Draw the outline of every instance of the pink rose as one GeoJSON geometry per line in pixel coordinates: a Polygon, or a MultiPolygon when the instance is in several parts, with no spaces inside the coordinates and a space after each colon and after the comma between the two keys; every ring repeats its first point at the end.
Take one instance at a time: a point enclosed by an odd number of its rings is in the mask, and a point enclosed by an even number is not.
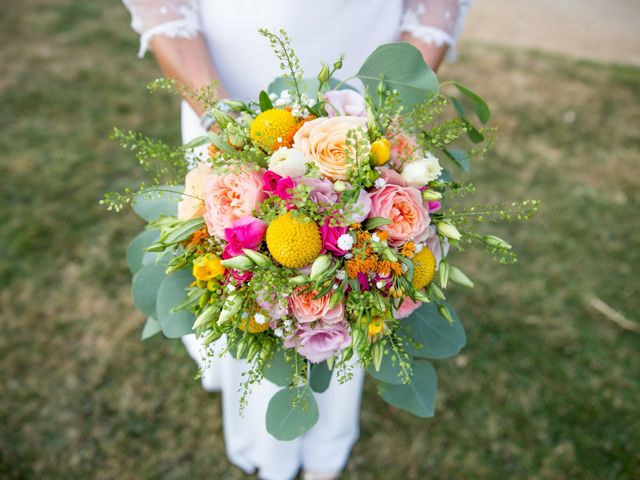
{"type": "Polygon", "coordinates": [[[178,204],[178,218],[182,220],[187,220],[202,216],[205,211],[204,201],[202,200],[204,188],[207,178],[212,174],[212,170],[211,166],[205,163],[201,163],[186,175],[184,195],[181,198],[178,204]]]}
{"type": "Polygon", "coordinates": [[[385,167],[381,167],[377,169],[380,173],[380,177],[388,184],[398,185],[403,187],[407,186],[406,182],[398,172],[392,169],[385,167]]]}
{"type": "Polygon", "coordinates": [[[395,312],[395,319],[401,319],[405,318],[409,316],[423,304],[420,302],[415,302],[411,300],[408,296],[400,305],[395,312]]]}
{"type": "Polygon", "coordinates": [[[345,89],[343,90],[336,90],[328,91],[324,96],[326,103],[324,107],[329,117],[342,116],[353,116],[366,118],[367,116],[366,106],[364,98],[357,92],[350,89],[345,89]]]}
{"type": "Polygon", "coordinates": [[[264,190],[268,193],[274,193],[277,187],[278,182],[284,177],[270,170],[264,172],[262,180],[263,180],[264,190]]]}
{"type": "Polygon", "coordinates": [[[351,338],[345,322],[341,322],[334,324],[319,324],[313,327],[309,324],[304,324],[299,327],[294,334],[286,338],[284,344],[286,348],[295,348],[298,353],[313,363],[319,363],[338,353],[350,345],[351,338]]]}
{"type": "Polygon", "coordinates": [[[334,324],[343,321],[344,317],[344,306],[342,302],[338,303],[335,307],[329,309],[329,304],[331,296],[331,292],[326,294],[319,298],[315,298],[318,293],[314,290],[301,291],[307,287],[303,286],[298,286],[293,292],[289,298],[289,306],[294,317],[301,323],[307,323],[320,320],[325,324],[334,324]]]}
{"type": "Polygon", "coordinates": [[[343,226],[330,226],[331,219],[327,218],[324,223],[320,228],[322,238],[323,248],[327,251],[329,251],[339,256],[345,255],[348,251],[343,250],[338,247],[338,238],[347,232],[347,227],[343,226]]]}
{"type": "Polygon", "coordinates": [[[410,240],[421,241],[429,234],[427,228],[430,222],[430,217],[423,205],[421,195],[418,189],[411,187],[404,187],[388,184],[371,194],[372,207],[370,217],[381,217],[391,220],[391,224],[379,227],[383,230],[387,231],[389,235],[388,243],[392,246],[399,246],[410,240]]]}
{"type": "Polygon", "coordinates": [[[338,199],[338,195],[333,188],[333,184],[329,180],[310,177],[305,177],[299,180],[303,184],[311,188],[310,197],[313,201],[320,205],[331,205],[336,203],[338,199]]]}
{"type": "Polygon", "coordinates": [[[372,202],[369,194],[365,190],[361,189],[358,197],[355,202],[349,203],[345,206],[343,211],[345,222],[350,224],[363,222],[369,215],[372,207],[372,202]]]}
{"type": "Polygon", "coordinates": [[[236,220],[229,228],[225,228],[224,233],[225,239],[228,243],[224,251],[228,256],[232,257],[243,254],[243,248],[256,250],[264,238],[267,227],[263,222],[252,216],[247,216],[236,220]]]}
{"type": "Polygon", "coordinates": [[[225,229],[231,227],[234,222],[243,217],[250,216],[266,197],[262,187],[262,172],[250,171],[242,171],[242,172],[213,175],[207,179],[204,190],[205,210],[204,217],[209,233],[223,240],[225,233],[225,229]]]}

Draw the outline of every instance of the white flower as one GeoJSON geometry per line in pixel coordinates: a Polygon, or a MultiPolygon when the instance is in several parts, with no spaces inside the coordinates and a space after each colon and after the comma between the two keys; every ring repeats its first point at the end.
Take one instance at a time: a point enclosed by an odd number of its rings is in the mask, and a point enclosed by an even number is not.
{"type": "Polygon", "coordinates": [[[236,289],[236,287],[232,284],[227,284],[226,289],[230,291],[231,292],[235,291],[236,289]]]}
{"type": "Polygon", "coordinates": [[[346,272],[343,270],[338,270],[336,273],[336,279],[339,280],[344,280],[346,277],[346,272]]]}
{"type": "Polygon", "coordinates": [[[282,147],[272,154],[269,160],[269,170],[270,170],[284,177],[288,176],[293,177],[303,176],[306,172],[307,165],[310,161],[310,158],[305,154],[297,149],[282,147]]]}
{"type": "Polygon", "coordinates": [[[254,316],[254,320],[256,324],[261,325],[263,325],[265,322],[266,324],[266,317],[261,313],[256,313],[254,316]]]}
{"type": "Polygon", "coordinates": [[[279,327],[274,330],[274,335],[278,337],[282,337],[284,336],[284,332],[283,328],[279,327]]]}
{"type": "Polygon", "coordinates": [[[292,99],[292,94],[286,89],[281,92],[279,96],[273,103],[274,106],[279,107],[285,106],[290,104],[292,99]]]}
{"type": "Polygon", "coordinates": [[[376,287],[379,289],[381,289],[387,284],[384,281],[380,280],[379,279],[376,283],[376,287]]]}
{"type": "Polygon", "coordinates": [[[378,233],[374,233],[373,235],[372,233],[371,240],[374,242],[378,242],[380,241],[380,237],[376,234],[378,233]]]}
{"type": "Polygon", "coordinates": [[[376,189],[380,189],[383,188],[386,184],[387,183],[385,179],[381,177],[380,177],[374,182],[374,186],[376,189]]]}
{"type": "Polygon", "coordinates": [[[292,326],[292,321],[290,320],[284,320],[283,325],[286,330],[289,330],[292,326]]]}
{"type": "Polygon", "coordinates": [[[349,234],[346,233],[341,235],[338,237],[337,244],[338,248],[345,251],[350,251],[353,246],[354,242],[353,237],[349,234]]]}
{"type": "Polygon", "coordinates": [[[344,258],[348,260],[348,259],[352,259],[353,258],[353,254],[352,253],[348,253],[344,255],[344,258]]]}
{"type": "Polygon", "coordinates": [[[422,243],[415,243],[414,249],[414,253],[419,253],[423,248],[424,247],[422,243]]]}
{"type": "Polygon", "coordinates": [[[424,186],[431,181],[437,179],[442,171],[442,169],[437,158],[431,154],[429,152],[426,157],[407,164],[403,169],[401,173],[402,178],[406,181],[409,186],[418,187],[424,186]]]}

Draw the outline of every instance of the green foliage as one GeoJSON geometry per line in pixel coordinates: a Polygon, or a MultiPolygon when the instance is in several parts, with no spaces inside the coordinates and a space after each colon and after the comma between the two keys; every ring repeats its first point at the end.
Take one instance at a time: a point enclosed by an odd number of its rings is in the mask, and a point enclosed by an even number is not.
{"type": "Polygon", "coordinates": [[[162,328],[163,334],[169,338],[178,338],[184,335],[192,333],[192,329],[195,319],[194,315],[191,311],[184,309],[178,311],[174,311],[174,307],[184,300],[184,293],[186,289],[194,280],[190,272],[186,270],[180,270],[164,278],[158,290],[156,308],[157,318],[162,328]]]}
{"type": "Polygon", "coordinates": [[[156,319],[152,317],[148,317],[141,333],[141,340],[144,341],[161,332],[162,330],[160,323],[156,319]]]}
{"type": "Polygon", "coordinates": [[[439,312],[436,303],[428,303],[423,305],[414,313],[400,323],[400,331],[406,336],[402,346],[410,354],[417,357],[439,359],[451,357],[459,353],[466,343],[466,336],[463,328],[455,312],[449,307],[449,311],[452,312],[453,322],[447,321],[439,312]]]}
{"type": "Polygon", "coordinates": [[[273,108],[273,105],[271,101],[267,92],[263,90],[263,91],[260,92],[259,97],[259,102],[261,111],[264,112],[268,110],[273,108]]]}
{"type": "Polygon", "coordinates": [[[293,370],[291,364],[286,360],[284,349],[282,348],[278,348],[273,353],[265,365],[264,378],[279,386],[283,387],[291,385],[293,381],[293,370]]]}
{"type": "Polygon", "coordinates": [[[310,387],[313,391],[318,393],[322,393],[326,391],[330,384],[331,379],[333,371],[329,367],[326,361],[316,364],[311,364],[309,383],[310,387]]]}
{"type": "Polygon", "coordinates": [[[266,430],[277,439],[283,441],[288,441],[293,440],[306,432],[310,429],[317,423],[319,416],[319,412],[317,404],[310,387],[307,385],[297,387],[285,388],[281,390],[272,397],[268,405],[266,416],[266,430]]]}
{"type": "Polygon", "coordinates": [[[174,186],[165,185],[155,188],[146,190],[142,193],[136,195],[135,199],[132,203],[132,207],[135,213],[139,215],[145,221],[150,222],[155,220],[162,216],[168,216],[175,217],[177,214],[177,205],[183,190],[183,186],[174,186]]]}
{"type": "Polygon", "coordinates": [[[127,263],[132,274],[137,273],[143,266],[145,261],[145,257],[153,257],[153,254],[144,250],[157,240],[159,236],[158,230],[145,229],[134,238],[129,245],[126,255],[127,263]]]}
{"type": "Polygon", "coordinates": [[[437,383],[437,376],[432,364],[424,360],[416,360],[413,366],[413,375],[411,381],[406,384],[394,385],[383,383],[379,384],[378,389],[381,396],[386,402],[393,406],[407,411],[419,417],[432,417],[435,412],[435,402],[437,383]]]}
{"type": "Polygon", "coordinates": [[[298,104],[303,106],[302,97],[302,92],[298,83],[303,79],[304,72],[300,65],[300,61],[291,45],[291,40],[284,29],[280,29],[275,33],[263,28],[258,30],[261,35],[267,38],[278,59],[280,68],[283,72],[284,77],[288,79],[297,96],[298,104]]]}
{"type": "MultiPolygon", "coordinates": [[[[476,114],[482,123],[485,124],[489,121],[491,114],[490,108],[484,100],[478,95],[467,87],[458,82],[453,82],[457,89],[464,95],[471,100],[474,106],[476,114]]],[[[461,114],[463,116],[463,110],[461,114]]]]}
{"type": "Polygon", "coordinates": [[[166,276],[163,265],[152,264],[144,266],[133,276],[132,283],[132,295],[135,306],[144,314],[151,317],[158,318],[156,311],[156,300],[160,286],[166,276]]]}
{"type": "Polygon", "coordinates": [[[438,94],[439,88],[437,77],[424,61],[420,52],[412,45],[405,43],[389,43],[378,47],[365,61],[356,75],[363,83],[369,94],[373,95],[381,80],[386,88],[397,92],[403,104],[410,109],[416,105],[427,100],[430,96],[438,94]]]}

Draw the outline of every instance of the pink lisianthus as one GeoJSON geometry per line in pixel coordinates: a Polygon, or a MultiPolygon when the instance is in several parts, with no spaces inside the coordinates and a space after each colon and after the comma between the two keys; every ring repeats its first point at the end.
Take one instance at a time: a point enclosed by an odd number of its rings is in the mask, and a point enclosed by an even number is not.
{"type": "Polygon", "coordinates": [[[367,116],[366,106],[364,98],[357,92],[350,89],[345,89],[343,90],[334,90],[326,92],[324,96],[326,103],[324,107],[329,117],[342,116],[353,116],[366,118],[367,116]]]}
{"type": "Polygon", "coordinates": [[[304,177],[299,181],[303,184],[311,188],[310,197],[314,202],[322,206],[325,205],[331,205],[336,203],[338,199],[338,195],[333,188],[333,184],[329,180],[310,177],[304,177]]]}
{"type": "Polygon", "coordinates": [[[224,235],[225,239],[228,243],[224,251],[225,255],[231,257],[243,254],[243,249],[247,249],[256,250],[264,238],[267,227],[263,222],[256,218],[251,216],[246,216],[237,220],[228,228],[224,229],[224,235]]]}
{"type": "Polygon", "coordinates": [[[391,183],[371,193],[372,207],[370,217],[384,217],[393,223],[379,227],[383,230],[387,231],[389,235],[388,242],[390,246],[399,246],[411,240],[416,241],[423,241],[428,234],[427,228],[430,223],[430,217],[422,202],[422,198],[419,190],[412,187],[402,187],[391,183]]]}
{"type": "Polygon", "coordinates": [[[274,293],[270,294],[265,290],[259,290],[256,295],[257,304],[268,313],[271,320],[273,321],[278,320],[288,314],[289,312],[288,304],[286,298],[282,296],[276,296],[274,293]]]}
{"type": "Polygon", "coordinates": [[[313,363],[319,363],[327,359],[343,350],[351,344],[351,336],[344,321],[342,321],[334,324],[320,323],[312,327],[310,324],[303,324],[298,327],[294,334],[286,338],[284,344],[285,348],[295,348],[298,353],[313,363]]]}
{"type": "Polygon", "coordinates": [[[338,247],[338,241],[339,237],[347,232],[347,227],[343,226],[330,226],[331,219],[327,218],[324,223],[320,228],[322,238],[323,248],[325,251],[329,251],[336,255],[341,256],[345,255],[348,252],[338,247]]]}
{"type": "Polygon", "coordinates": [[[344,305],[342,301],[332,308],[329,307],[331,292],[324,295],[319,298],[315,298],[318,293],[314,290],[301,291],[307,287],[303,286],[298,286],[293,292],[289,298],[289,305],[292,315],[301,323],[308,323],[320,320],[325,324],[334,324],[344,320],[344,305]]]}
{"type": "Polygon", "coordinates": [[[398,172],[392,169],[385,167],[381,167],[377,169],[380,174],[380,178],[382,178],[386,184],[390,184],[405,187],[407,186],[406,182],[398,172]]]}
{"type": "Polygon", "coordinates": [[[231,227],[236,220],[248,216],[267,198],[263,190],[262,177],[262,172],[252,171],[242,171],[235,173],[231,173],[209,176],[205,184],[203,195],[205,203],[205,210],[204,217],[207,228],[210,234],[223,240],[225,233],[225,229],[231,227]]]}
{"type": "Polygon", "coordinates": [[[396,319],[402,319],[407,317],[419,308],[423,304],[420,302],[415,302],[411,300],[408,296],[399,306],[396,310],[394,315],[396,319]]]}
{"type": "Polygon", "coordinates": [[[343,213],[346,222],[350,224],[363,222],[368,217],[372,207],[372,202],[369,194],[363,189],[361,189],[358,197],[355,202],[345,205],[343,213]]]}

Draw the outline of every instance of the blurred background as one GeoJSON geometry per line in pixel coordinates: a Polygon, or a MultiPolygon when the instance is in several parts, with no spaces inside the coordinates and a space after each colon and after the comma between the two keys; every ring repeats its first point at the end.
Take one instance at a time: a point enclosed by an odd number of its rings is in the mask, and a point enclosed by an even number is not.
{"type": "MultiPolygon", "coordinates": [[[[636,0],[479,0],[471,11],[458,62],[443,67],[440,77],[458,79],[483,95],[492,105],[499,138],[495,149],[471,172],[481,200],[541,198],[542,210],[528,225],[502,225],[495,230],[515,245],[521,262],[502,268],[477,251],[460,260],[476,283],[474,291],[454,291],[451,298],[467,330],[468,345],[457,359],[436,362],[440,378],[436,418],[421,420],[387,406],[376,394],[373,382],[367,383],[362,410],[362,435],[344,475],[345,479],[640,479],[640,334],[639,329],[640,201],[640,6],[636,0]]],[[[142,344],[138,339],[144,320],[131,304],[125,246],[143,224],[130,212],[108,214],[97,203],[102,194],[142,178],[134,159],[108,138],[113,125],[179,142],[178,99],[146,94],[145,85],[160,74],[152,59],[136,60],[138,37],[129,28],[129,14],[118,1],[24,0],[5,7],[0,14],[0,386],[0,478],[23,479],[247,478],[225,460],[218,395],[206,393],[194,379],[195,367],[180,344],[156,338],[142,344]]]]}

